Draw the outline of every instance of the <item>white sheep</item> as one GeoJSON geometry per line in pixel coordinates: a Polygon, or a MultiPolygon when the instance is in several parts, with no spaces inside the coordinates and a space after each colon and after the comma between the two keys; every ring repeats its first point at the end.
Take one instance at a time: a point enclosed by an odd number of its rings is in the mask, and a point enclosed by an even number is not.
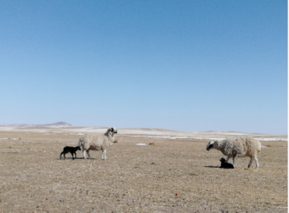
{"type": "Polygon", "coordinates": [[[86,154],[87,152],[88,156],[89,157],[90,157],[89,150],[94,150],[98,151],[101,150],[102,152],[102,154],[101,159],[104,160],[106,159],[106,149],[115,142],[115,134],[117,134],[117,130],[113,127],[107,130],[106,133],[97,135],[86,135],[80,138],[78,144],[82,149],[83,153],[84,159],[87,159],[86,154]]]}
{"type": "Polygon", "coordinates": [[[227,162],[232,156],[233,158],[233,165],[235,168],[235,157],[250,157],[250,161],[248,165],[248,169],[251,166],[253,157],[256,163],[256,170],[259,166],[257,155],[261,150],[261,143],[257,140],[252,138],[244,137],[237,137],[239,138],[234,138],[221,140],[217,141],[217,140],[209,142],[209,143],[206,148],[207,152],[211,149],[216,149],[220,151],[226,156],[227,156],[227,162]]]}

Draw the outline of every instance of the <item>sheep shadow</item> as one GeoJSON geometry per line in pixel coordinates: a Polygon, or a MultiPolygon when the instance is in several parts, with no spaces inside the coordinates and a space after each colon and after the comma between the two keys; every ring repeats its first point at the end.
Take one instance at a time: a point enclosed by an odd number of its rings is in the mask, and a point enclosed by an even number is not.
{"type": "MultiPolygon", "coordinates": [[[[78,158],[74,158],[74,160],[97,160],[97,158],[90,158],[84,159],[84,157],[80,157],[78,158]]],[[[72,157],[66,157],[65,159],[61,158],[62,159],[58,158],[55,160],[73,160],[72,157]]]]}
{"type": "Polygon", "coordinates": [[[77,159],[82,160],[97,160],[97,158],[93,158],[91,157],[86,159],[83,157],[77,159]]]}

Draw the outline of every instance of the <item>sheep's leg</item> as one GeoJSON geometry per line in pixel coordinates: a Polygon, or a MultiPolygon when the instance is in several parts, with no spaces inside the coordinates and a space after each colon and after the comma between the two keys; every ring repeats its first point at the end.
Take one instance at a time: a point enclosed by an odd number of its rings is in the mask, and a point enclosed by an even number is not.
{"type": "Polygon", "coordinates": [[[258,169],[259,165],[257,156],[254,156],[254,159],[256,163],[256,169],[258,169]]]}
{"type": "Polygon", "coordinates": [[[228,162],[230,158],[231,157],[227,156],[227,164],[228,162]]]}
{"type": "Polygon", "coordinates": [[[106,160],[106,149],[103,149],[102,151],[102,155],[101,159],[104,160],[106,160]]]}
{"type": "Polygon", "coordinates": [[[83,150],[83,153],[84,159],[87,159],[86,154],[86,150],[83,150]]]}
{"type": "Polygon", "coordinates": [[[60,155],[60,160],[61,158],[61,157],[63,153],[63,151],[60,155]]]}
{"type": "Polygon", "coordinates": [[[90,158],[91,157],[88,149],[87,151],[88,157],[90,158]]]}
{"type": "Polygon", "coordinates": [[[250,161],[248,165],[248,167],[249,169],[252,163],[253,159],[254,158],[250,157],[250,161]]]}
{"type": "Polygon", "coordinates": [[[233,166],[235,169],[235,155],[233,158],[233,166]]]}

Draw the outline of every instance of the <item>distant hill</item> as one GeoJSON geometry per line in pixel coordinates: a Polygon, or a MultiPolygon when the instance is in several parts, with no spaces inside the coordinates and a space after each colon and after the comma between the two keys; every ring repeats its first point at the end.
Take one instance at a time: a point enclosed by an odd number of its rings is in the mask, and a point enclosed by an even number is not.
{"type": "Polygon", "coordinates": [[[0,126],[5,127],[16,127],[25,128],[42,127],[72,127],[74,126],[70,124],[62,121],[58,122],[49,124],[10,124],[0,125],[0,126]]]}
{"type": "Polygon", "coordinates": [[[44,124],[40,126],[49,126],[47,127],[52,126],[61,126],[70,127],[74,126],[70,124],[62,121],[58,122],[49,124],[44,124]]]}

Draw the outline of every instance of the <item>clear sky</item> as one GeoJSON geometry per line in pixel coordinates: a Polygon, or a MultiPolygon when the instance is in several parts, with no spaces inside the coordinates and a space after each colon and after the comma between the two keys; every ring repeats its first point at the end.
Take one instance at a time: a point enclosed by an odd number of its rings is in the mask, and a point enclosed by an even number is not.
{"type": "Polygon", "coordinates": [[[0,124],[12,124],[17,123],[40,124],[64,121],[76,126],[114,126],[118,128],[134,127],[161,128],[193,132],[202,131],[238,131],[254,133],[287,134],[287,0],[244,0],[240,1],[224,0],[144,0],[90,0],[44,0],[40,1],[18,0],[0,0],[0,124]]]}

